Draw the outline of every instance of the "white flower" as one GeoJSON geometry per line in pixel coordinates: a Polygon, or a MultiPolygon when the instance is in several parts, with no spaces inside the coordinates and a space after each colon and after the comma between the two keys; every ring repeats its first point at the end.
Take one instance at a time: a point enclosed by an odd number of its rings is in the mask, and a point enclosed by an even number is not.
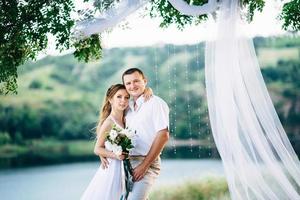
{"type": "Polygon", "coordinates": [[[104,146],[105,144],[105,148],[109,151],[112,151],[113,150],[113,146],[109,141],[105,141],[104,146]]]}
{"type": "Polygon", "coordinates": [[[123,129],[122,132],[124,134],[129,138],[131,139],[132,138],[136,135],[134,132],[129,129],[125,128],[127,129],[123,129]]]}
{"type": "Polygon", "coordinates": [[[113,153],[117,155],[118,156],[120,156],[122,153],[122,147],[115,144],[114,145],[113,143],[112,148],[113,153]]]}
{"type": "Polygon", "coordinates": [[[114,141],[118,134],[119,133],[115,130],[111,130],[109,134],[111,140],[114,141]]]}

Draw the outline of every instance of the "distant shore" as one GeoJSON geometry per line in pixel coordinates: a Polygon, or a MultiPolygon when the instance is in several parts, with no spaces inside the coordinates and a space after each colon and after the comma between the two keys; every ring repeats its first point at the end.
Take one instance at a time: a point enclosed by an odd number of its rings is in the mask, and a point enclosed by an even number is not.
{"type": "MultiPolygon", "coordinates": [[[[93,154],[94,142],[93,140],[76,140],[64,141],[46,138],[42,139],[28,140],[21,145],[15,144],[6,144],[0,146],[0,168],[11,168],[33,166],[57,164],[58,163],[66,163],[98,160],[99,158],[93,154]]],[[[183,159],[214,158],[220,158],[215,147],[208,144],[207,141],[191,140],[170,140],[164,150],[161,156],[163,158],[183,159]]]]}

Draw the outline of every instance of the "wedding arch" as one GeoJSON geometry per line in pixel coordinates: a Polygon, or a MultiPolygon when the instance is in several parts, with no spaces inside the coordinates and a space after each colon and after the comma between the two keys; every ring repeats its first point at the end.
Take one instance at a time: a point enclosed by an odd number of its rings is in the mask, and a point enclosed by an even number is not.
{"type": "MultiPolygon", "coordinates": [[[[222,0],[218,2],[214,0],[209,0],[207,4],[200,6],[189,5],[184,0],[169,0],[173,7],[182,13],[195,16],[214,13],[217,17],[217,28],[210,40],[206,41],[205,56],[205,74],[209,115],[213,136],[222,160],[230,192],[231,198],[237,200],[243,199],[275,200],[290,199],[295,200],[300,198],[300,163],[291,145],[275,110],[262,77],[252,41],[253,40],[246,37],[242,30],[243,21],[241,18],[239,0],[222,0]]],[[[84,21],[77,24],[75,31],[76,38],[83,38],[103,31],[116,25],[130,14],[147,4],[148,0],[123,0],[115,7],[107,10],[101,17],[84,21]]]]}

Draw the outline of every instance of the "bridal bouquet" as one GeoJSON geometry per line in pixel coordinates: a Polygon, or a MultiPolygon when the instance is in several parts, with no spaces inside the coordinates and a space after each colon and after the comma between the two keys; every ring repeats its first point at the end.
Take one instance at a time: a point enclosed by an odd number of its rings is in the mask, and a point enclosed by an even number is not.
{"type": "Polygon", "coordinates": [[[123,129],[119,128],[115,125],[113,125],[113,126],[106,138],[105,146],[107,149],[108,150],[113,152],[118,156],[119,156],[123,153],[121,152],[129,153],[132,148],[134,147],[136,134],[134,132],[127,128],[123,129]]]}
{"type": "MultiPolygon", "coordinates": [[[[105,147],[109,150],[113,152],[117,155],[120,156],[123,152],[129,154],[130,150],[135,146],[136,137],[136,133],[127,128],[123,129],[119,128],[115,125],[113,125],[113,126],[106,138],[105,147]]],[[[124,170],[125,176],[125,187],[126,191],[124,195],[122,195],[121,200],[126,200],[130,191],[132,191],[133,183],[133,179],[132,177],[133,173],[133,169],[127,156],[123,161],[124,170]]]]}

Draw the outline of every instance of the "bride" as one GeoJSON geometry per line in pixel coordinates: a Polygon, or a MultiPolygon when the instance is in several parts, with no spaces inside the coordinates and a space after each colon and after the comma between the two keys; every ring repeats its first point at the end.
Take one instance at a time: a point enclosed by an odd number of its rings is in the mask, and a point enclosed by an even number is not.
{"type": "MultiPolygon", "coordinates": [[[[86,189],[81,198],[81,200],[119,200],[125,192],[125,183],[123,171],[123,167],[122,160],[125,159],[125,155],[123,154],[119,156],[105,148],[105,144],[107,133],[109,133],[113,125],[123,129],[125,128],[124,114],[128,106],[130,96],[127,92],[125,86],[121,84],[117,84],[111,86],[107,91],[100,114],[99,120],[96,131],[97,135],[97,138],[94,149],[94,153],[100,157],[101,161],[101,165],[86,189]]],[[[152,90],[148,87],[144,95],[147,100],[152,96],[152,90]]]]}

